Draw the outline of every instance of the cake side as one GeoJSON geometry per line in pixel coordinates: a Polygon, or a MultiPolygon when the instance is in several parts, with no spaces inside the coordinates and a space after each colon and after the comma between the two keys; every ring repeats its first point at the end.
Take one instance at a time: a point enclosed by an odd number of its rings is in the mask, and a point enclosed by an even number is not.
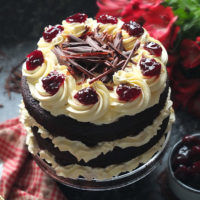
{"type": "Polygon", "coordinates": [[[131,135],[137,135],[147,126],[152,124],[154,119],[159,116],[161,111],[164,107],[169,98],[167,99],[170,93],[167,85],[164,91],[160,97],[159,103],[144,111],[133,116],[125,116],[110,124],[104,124],[100,126],[90,123],[86,123],[80,122],[64,115],[55,117],[45,110],[41,108],[38,101],[33,98],[29,90],[28,86],[24,77],[22,77],[22,91],[24,103],[26,108],[31,116],[54,137],[59,136],[63,136],[71,140],[76,140],[80,141],[89,146],[93,146],[102,141],[110,141],[122,138],[131,135]]]}

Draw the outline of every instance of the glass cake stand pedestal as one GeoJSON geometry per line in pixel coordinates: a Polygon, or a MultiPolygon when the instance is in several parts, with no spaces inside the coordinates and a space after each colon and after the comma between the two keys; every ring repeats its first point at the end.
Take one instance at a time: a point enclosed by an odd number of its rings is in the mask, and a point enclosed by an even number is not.
{"type": "Polygon", "coordinates": [[[156,168],[158,164],[162,159],[164,155],[167,150],[169,144],[169,140],[171,133],[171,132],[166,133],[166,138],[164,143],[162,147],[147,163],[143,164],[134,170],[130,172],[124,173],[126,174],[116,176],[109,179],[99,180],[93,179],[95,180],[87,180],[83,178],[72,179],[70,178],[66,178],[56,175],[56,173],[53,168],[43,160],[37,155],[32,156],[36,162],[43,171],[56,181],[66,186],[68,186],[77,189],[92,191],[104,191],[108,190],[117,189],[124,187],[137,182],[145,177],[149,174],[156,168]]]}

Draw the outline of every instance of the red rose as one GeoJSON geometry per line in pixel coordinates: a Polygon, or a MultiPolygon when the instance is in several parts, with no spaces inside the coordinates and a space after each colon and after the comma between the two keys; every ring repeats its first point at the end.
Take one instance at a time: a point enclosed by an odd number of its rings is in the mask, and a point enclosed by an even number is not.
{"type": "Polygon", "coordinates": [[[187,107],[188,112],[189,112],[199,117],[200,117],[200,90],[199,93],[194,96],[191,100],[187,107]]]}
{"type": "Polygon", "coordinates": [[[120,17],[121,15],[122,10],[123,10],[130,1],[128,0],[98,0],[97,3],[98,8],[99,6],[99,11],[96,16],[96,17],[104,14],[108,14],[113,16],[120,17]]]}
{"type": "Polygon", "coordinates": [[[132,0],[126,7],[122,13],[121,15],[123,21],[128,21],[133,20],[138,22],[144,26],[150,34],[153,37],[157,39],[163,43],[166,48],[168,48],[173,45],[173,43],[175,40],[180,29],[180,27],[174,25],[177,18],[173,13],[171,7],[165,7],[159,4],[161,2],[159,1],[147,1],[132,0]],[[149,2],[149,5],[144,3],[149,2]]]}
{"type": "Polygon", "coordinates": [[[174,16],[173,12],[171,7],[165,7],[161,5],[159,5],[159,6],[151,8],[144,16],[145,24],[144,22],[144,27],[147,29],[151,36],[157,39],[162,42],[165,47],[167,48],[170,46],[172,37],[173,39],[176,38],[179,28],[174,28],[173,26],[176,20],[177,20],[177,16],[174,16]]]}
{"type": "Polygon", "coordinates": [[[200,36],[199,36],[197,38],[196,36],[196,41],[200,46],[200,36]]]}
{"type": "Polygon", "coordinates": [[[191,103],[190,102],[193,97],[200,92],[200,79],[187,79],[181,71],[180,72],[179,66],[176,66],[174,69],[171,79],[172,89],[172,94],[174,102],[177,108],[178,107],[185,107],[183,108],[190,106],[191,103]]]}
{"type": "Polygon", "coordinates": [[[131,20],[136,21],[143,25],[144,21],[144,15],[146,15],[146,12],[150,11],[148,10],[159,5],[161,1],[159,0],[131,0],[130,2],[125,8],[122,12],[121,14],[123,21],[125,21],[126,22],[131,20]]]}
{"type": "MultiPolygon", "coordinates": [[[[200,45],[196,42],[189,39],[184,39],[181,44],[180,52],[182,60],[182,65],[183,65],[185,69],[191,69],[197,67],[199,64],[200,66],[200,45]]],[[[197,40],[198,42],[198,37],[197,40]]]]}
{"type": "Polygon", "coordinates": [[[166,68],[167,66],[168,76],[169,74],[169,79],[173,78],[172,77],[175,66],[178,64],[179,56],[180,55],[176,55],[178,54],[173,52],[173,53],[168,52],[168,62],[166,68]]]}
{"type": "Polygon", "coordinates": [[[132,6],[133,7],[138,7],[140,9],[147,9],[158,6],[162,1],[160,0],[131,0],[130,3],[132,6]]]}

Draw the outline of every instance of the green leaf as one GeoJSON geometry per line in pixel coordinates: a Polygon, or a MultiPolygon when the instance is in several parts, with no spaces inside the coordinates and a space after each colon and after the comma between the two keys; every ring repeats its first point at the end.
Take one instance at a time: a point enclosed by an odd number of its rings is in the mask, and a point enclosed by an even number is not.
{"type": "Polygon", "coordinates": [[[181,34],[183,37],[188,36],[192,38],[194,37],[194,34],[196,34],[200,35],[200,1],[198,0],[167,0],[163,2],[163,5],[167,7],[168,6],[172,7],[174,14],[179,17],[178,18],[176,24],[180,26],[181,28],[182,33],[181,34]]]}

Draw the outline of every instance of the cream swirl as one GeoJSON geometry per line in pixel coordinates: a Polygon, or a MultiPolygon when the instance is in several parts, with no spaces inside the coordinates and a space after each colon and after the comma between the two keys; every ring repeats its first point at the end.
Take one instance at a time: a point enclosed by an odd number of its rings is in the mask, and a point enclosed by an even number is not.
{"type": "MultiPolygon", "coordinates": [[[[41,37],[37,44],[39,48],[47,48],[52,49],[56,46],[54,45],[57,45],[63,42],[64,41],[64,37],[63,36],[62,31],[60,32],[53,38],[51,42],[46,42],[43,37],[41,37]]],[[[44,32],[45,31],[49,29],[53,28],[53,26],[49,25],[51,26],[45,27],[45,28],[44,32]]]]}
{"type": "Polygon", "coordinates": [[[47,64],[45,63],[43,63],[40,67],[39,65],[36,69],[32,70],[27,70],[26,66],[26,62],[24,63],[23,64],[22,68],[23,76],[25,76],[30,84],[31,83],[37,82],[40,77],[44,74],[46,70],[48,70],[47,64]]]}
{"type": "Polygon", "coordinates": [[[62,33],[65,37],[70,34],[75,35],[73,36],[79,37],[85,32],[87,27],[85,23],[69,23],[65,21],[67,20],[63,20],[62,22],[63,28],[64,26],[64,31],[62,33]]]}
{"type": "MultiPolygon", "coordinates": [[[[161,70],[159,76],[150,76],[152,77],[142,75],[142,78],[145,79],[150,88],[151,92],[154,93],[159,92],[159,93],[163,91],[165,87],[165,85],[167,78],[167,73],[166,68],[162,62],[161,61],[161,60],[155,57],[153,59],[157,62],[161,64],[161,70]]],[[[148,51],[141,51],[139,57],[138,55],[139,62],[137,64],[137,68],[140,69],[140,61],[144,56],[144,58],[148,58],[152,59],[152,56],[148,53],[146,52],[148,51]]]]}
{"type": "MultiPolygon", "coordinates": [[[[162,48],[162,52],[160,57],[155,57],[158,59],[165,65],[167,64],[168,59],[168,55],[166,50],[162,44],[162,43],[155,39],[151,37],[150,37],[146,39],[141,46],[144,47],[145,43],[148,42],[152,42],[156,43],[162,48]]],[[[146,52],[144,53],[149,55],[152,56],[147,50],[143,49],[143,51],[146,52]]]]}
{"type": "MultiPolygon", "coordinates": [[[[51,110],[51,113],[54,115],[60,115],[58,114],[62,111],[63,105],[64,107],[66,103],[67,105],[68,93],[69,93],[68,88],[68,76],[66,76],[65,79],[64,83],[60,86],[59,90],[53,95],[50,94],[44,89],[43,84],[41,78],[40,81],[35,85],[34,89],[32,87],[32,91],[34,90],[34,98],[38,100],[40,102],[40,106],[46,109],[47,110],[51,110]]],[[[62,71],[61,73],[63,73],[62,71]]]]}
{"type": "Polygon", "coordinates": [[[117,32],[121,31],[121,26],[122,28],[123,23],[122,21],[118,19],[118,23],[116,24],[106,23],[108,24],[98,23],[97,24],[100,30],[100,32],[105,32],[114,36],[115,36],[117,32]]]}
{"type": "Polygon", "coordinates": [[[56,46],[54,45],[57,45],[63,42],[64,40],[64,36],[63,38],[62,34],[58,34],[55,38],[53,38],[51,42],[46,42],[43,37],[41,37],[37,45],[38,45],[39,48],[47,48],[52,49],[56,46]]]}
{"type": "Polygon", "coordinates": [[[27,78],[28,82],[28,83],[33,84],[37,83],[39,79],[45,76],[51,71],[55,68],[54,67],[58,62],[56,57],[54,53],[45,49],[39,49],[42,51],[44,58],[44,63],[40,66],[33,70],[27,70],[26,66],[26,62],[23,64],[22,69],[22,74],[27,78]]]}
{"type": "Polygon", "coordinates": [[[148,32],[144,29],[144,33],[139,37],[134,37],[129,35],[129,33],[124,30],[122,30],[123,41],[123,45],[126,51],[128,51],[132,49],[137,39],[141,40],[140,41],[140,43],[144,43],[149,36],[148,32]]]}
{"type": "Polygon", "coordinates": [[[130,102],[123,102],[119,100],[118,95],[116,92],[116,90],[117,86],[114,87],[114,91],[110,93],[111,99],[112,99],[111,104],[111,108],[119,113],[129,115],[133,115],[145,109],[147,106],[151,97],[151,93],[149,88],[145,81],[146,80],[141,79],[139,74],[136,74],[132,72],[128,72],[128,73],[122,70],[118,70],[113,76],[113,80],[115,85],[117,85],[127,83],[134,86],[138,86],[141,90],[141,94],[134,100],[130,102]]]}
{"type": "MultiPolygon", "coordinates": [[[[92,122],[100,118],[105,114],[108,109],[109,105],[109,94],[108,90],[105,86],[101,81],[98,81],[92,84],[93,89],[97,92],[98,96],[98,101],[96,104],[88,105],[84,105],[74,98],[74,96],[77,92],[77,90],[72,91],[72,95],[70,99],[69,97],[68,104],[68,105],[66,109],[69,113],[69,116],[82,122],[92,122]]],[[[82,88],[88,87],[90,85],[84,84],[82,88]]]]}

